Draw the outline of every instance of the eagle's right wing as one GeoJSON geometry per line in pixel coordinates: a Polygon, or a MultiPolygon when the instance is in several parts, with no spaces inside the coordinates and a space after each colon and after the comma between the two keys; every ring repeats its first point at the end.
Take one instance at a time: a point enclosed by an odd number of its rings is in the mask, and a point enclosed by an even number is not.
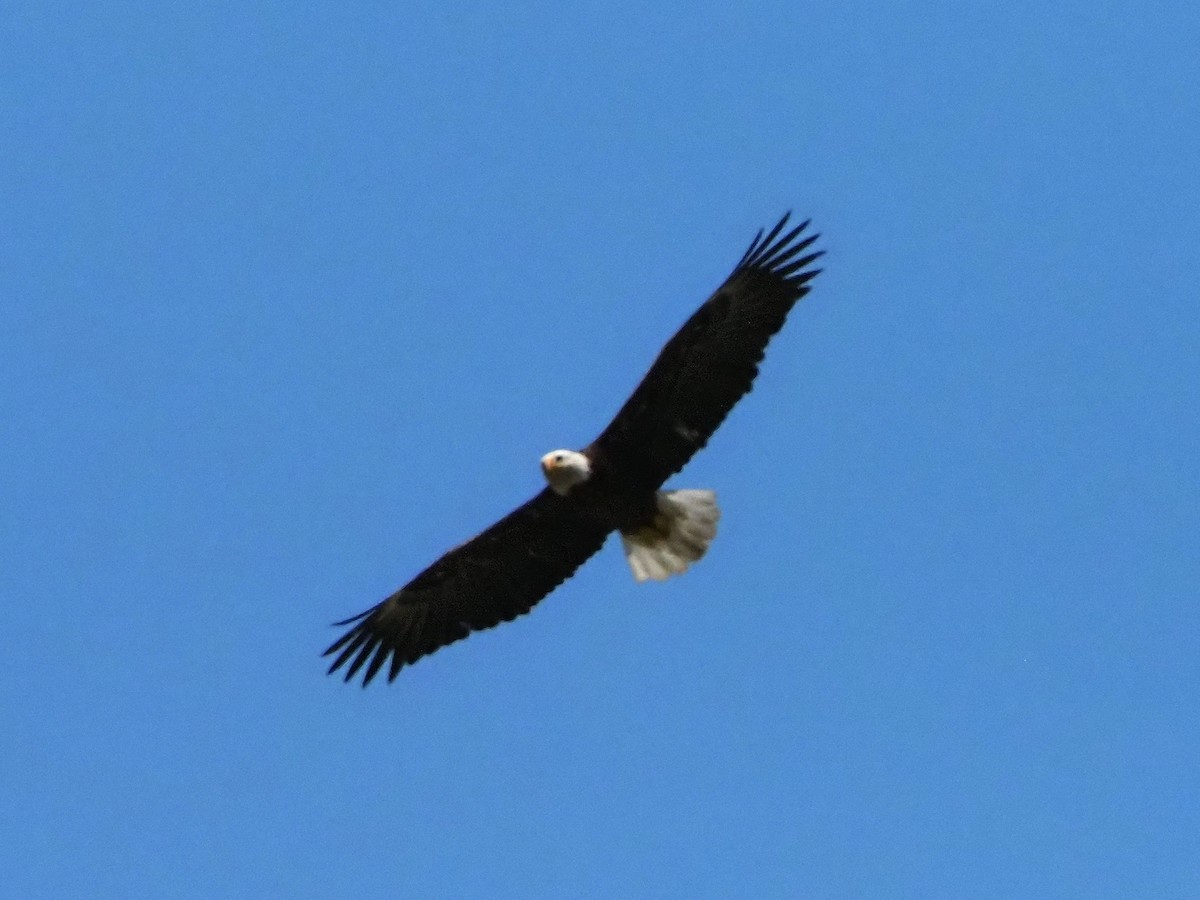
{"type": "Polygon", "coordinates": [[[524,614],[601,548],[608,531],[580,514],[577,507],[547,488],[474,538],[445,554],[403,587],[371,609],[337,624],[354,626],[328,648],[323,655],[337,654],[329,669],[330,674],[348,663],[344,680],[348,681],[366,664],[363,685],[368,684],[391,657],[387,680],[392,681],[403,666],[476,631],[486,629],[524,614]]]}

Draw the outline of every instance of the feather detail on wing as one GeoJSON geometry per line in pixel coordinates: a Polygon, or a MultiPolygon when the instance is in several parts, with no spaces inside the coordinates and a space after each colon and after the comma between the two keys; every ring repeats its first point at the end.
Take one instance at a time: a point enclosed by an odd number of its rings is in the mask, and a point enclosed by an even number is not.
{"type": "Polygon", "coordinates": [[[581,515],[577,507],[547,489],[474,538],[445,554],[408,584],[370,610],[337,624],[354,626],[325,651],[324,656],[336,654],[328,672],[332,673],[347,664],[345,680],[350,681],[365,665],[364,686],[390,661],[388,680],[393,680],[402,667],[475,631],[487,629],[527,612],[602,547],[608,530],[581,515]]]}
{"type": "Polygon", "coordinates": [[[750,391],[769,340],[781,328],[792,306],[809,291],[808,282],[821,271],[810,266],[823,252],[805,253],[820,235],[799,238],[810,223],[806,221],[784,233],[790,212],[765,237],[761,230],[726,280],[670,340],[637,388],[590,449],[605,458],[614,471],[643,488],[656,489],[703,447],[740,398],[750,391]]]}

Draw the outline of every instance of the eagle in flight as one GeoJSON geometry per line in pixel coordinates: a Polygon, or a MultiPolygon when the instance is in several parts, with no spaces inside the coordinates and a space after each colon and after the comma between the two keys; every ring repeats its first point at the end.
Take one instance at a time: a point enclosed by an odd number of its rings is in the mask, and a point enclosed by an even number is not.
{"type": "Polygon", "coordinates": [[[823,252],[808,252],[819,235],[804,236],[809,221],[787,230],[788,213],[765,236],[761,229],[726,280],[665,345],[650,370],[611,422],[592,443],[580,450],[562,449],[545,453],[540,462],[548,487],[478,535],[451,550],[378,605],[336,626],[352,626],[323,653],[333,657],[330,674],[346,665],[346,682],[364,669],[364,687],[387,665],[390,682],[405,665],[458,640],[526,613],[599,550],[611,532],[618,531],[629,566],[637,582],[679,574],[704,555],[715,536],[720,513],[712,490],[662,490],[663,483],[702,448],[741,397],[750,391],[768,343],[820,270],[811,266],[823,252]]]}

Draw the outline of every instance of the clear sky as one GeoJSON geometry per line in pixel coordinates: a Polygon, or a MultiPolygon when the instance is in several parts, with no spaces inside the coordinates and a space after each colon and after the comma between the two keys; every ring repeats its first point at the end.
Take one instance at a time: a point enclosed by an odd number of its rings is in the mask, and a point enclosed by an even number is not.
{"type": "Polygon", "coordinates": [[[471,3],[13,3],[0,10],[0,618],[7,647],[0,660],[0,896],[17,898],[648,897],[1200,897],[1200,73],[1196,3],[471,3]],[[754,233],[790,207],[824,232],[825,271],[772,346],[757,387],[675,485],[718,489],[725,515],[711,555],[681,579],[638,587],[613,543],[529,616],[446,649],[366,691],[323,675],[331,622],[362,610],[541,487],[540,454],[592,439],[673,331],[728,272],[754,233]]]}

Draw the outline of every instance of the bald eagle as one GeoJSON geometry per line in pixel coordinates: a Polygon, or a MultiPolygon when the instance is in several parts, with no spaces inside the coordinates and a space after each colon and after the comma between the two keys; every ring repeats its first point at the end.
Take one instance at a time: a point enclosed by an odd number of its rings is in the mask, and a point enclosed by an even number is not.
{"type": "Polygon", "coordinates": [[[387,680],[393,680],[403,666],[458,640],[526,613],[599,550],[610,533],[617,532],[636,581],[661,580],[682,572],[704,555],[715,536],[720,513],[712,490],[661,490],[666,479],[681,469],[706,443],[739,399],[750,391],[767,344],[820,270],[810,266],[823,252],[807,252],[819,235],[803,236],[809,221],[785,231],[790,212],[765,235],[760,230],[727,279],[670,339],[638,387],[595,441],[580,450],[560,449],[543,455],[540,462],[548,487],[478,535],[448,552],[400,589],[369,610],[335,625],[352,627],[322,654],[333,658],[329,674],[346,665],[346,682],[365,667],[364,686],[390,661],[387,680]]]}

